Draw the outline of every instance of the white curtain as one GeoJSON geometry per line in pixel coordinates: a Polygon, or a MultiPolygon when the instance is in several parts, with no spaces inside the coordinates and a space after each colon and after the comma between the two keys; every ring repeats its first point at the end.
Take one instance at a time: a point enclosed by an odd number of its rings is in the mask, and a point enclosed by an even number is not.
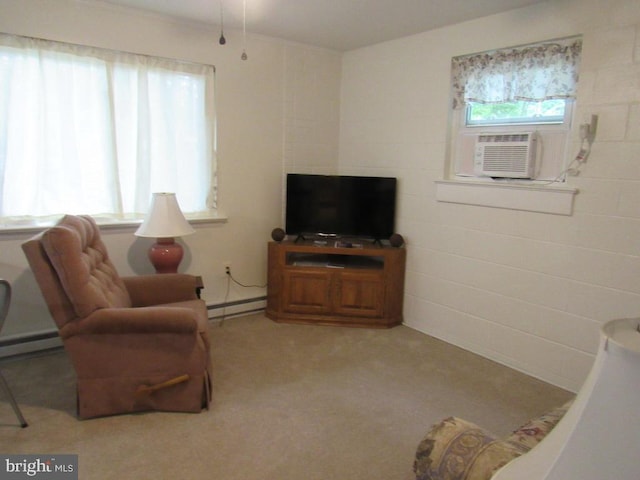
{"type": "Polygon", "coordinates": [[[202,212],[215,208],[215,154],[214,67],[30,38],[0,34],[0,216],[6,219],[41,217],[66,213],[100,215],[127,218],[146,212],[153,192],[175,192],[184,212],[202,212]]]}
{"type": "Polygon", "coordinates": [[[537,101],[575,98],[578,79],[578,72],[582,43],[582,39],[574,37],[570,39],[457,57],[452,60],[453,108],[461,108],[468,103],[497,103],[519,101],[537,101]]]}

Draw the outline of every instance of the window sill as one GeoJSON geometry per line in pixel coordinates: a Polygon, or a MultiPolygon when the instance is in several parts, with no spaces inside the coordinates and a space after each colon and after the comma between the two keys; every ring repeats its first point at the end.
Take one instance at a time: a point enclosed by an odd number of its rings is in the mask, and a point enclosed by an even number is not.
{"type": "Polygon", "coordinates": [[[562,215],[572,215],[573,199],[578,190],[572,187],[553,185],[539,185],[532,183],[505,183],[498,181],[488,182],[456,180],[440,180],[436,182],[436,199],[441,202],[455,203],[507,209],[528,211],[562,215]]]}
{"type": "MultiPolygon", "coordinates": [[[[19,223],[0,223],[0,234],[21,234],[26,233],[28,234],[37,233],[53,226],[58,222],[58,217],[54,220],[25,222],[19,223]]],[[[142,219],[133,219],[121,220],[105,217],[93,216],[100,228],[105,230],[120,229],[137,229],[142,222],[142,219]]],[[[192,225],[226,223],[228,219],[226,216],[220,213],[207,213],[209,214],[189,215],[185,215],[188,221],[192,225]]]]}

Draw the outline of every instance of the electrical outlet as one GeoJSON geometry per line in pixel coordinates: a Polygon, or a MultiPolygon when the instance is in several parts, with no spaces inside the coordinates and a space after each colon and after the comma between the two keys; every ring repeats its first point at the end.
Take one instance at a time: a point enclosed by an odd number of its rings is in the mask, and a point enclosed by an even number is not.
{"type": "Polygon", "coordinates": [[[231,262],[229,261],[224,261],[223,264],[224,270],[226,275],[230,275],[231,271],[231,262]]]}

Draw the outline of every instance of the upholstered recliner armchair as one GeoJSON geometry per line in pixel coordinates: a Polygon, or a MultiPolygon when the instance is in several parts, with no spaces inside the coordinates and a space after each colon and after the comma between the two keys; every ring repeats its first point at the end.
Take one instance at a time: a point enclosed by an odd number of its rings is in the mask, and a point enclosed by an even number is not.
{"type": "Polygon", "coordinates": [[[109,257],[98,227],[92,217],[67,215],[58,224],[24,243],[22,247],[77,374],[78,417],[85,418],[149,410],[199,412],[208,406],[211,399],[209,343],[207,332],[207,312],[205,303],[196,296],[196,277],[184,274],[145,275],[134,277],[120,277],[109,257]]]}

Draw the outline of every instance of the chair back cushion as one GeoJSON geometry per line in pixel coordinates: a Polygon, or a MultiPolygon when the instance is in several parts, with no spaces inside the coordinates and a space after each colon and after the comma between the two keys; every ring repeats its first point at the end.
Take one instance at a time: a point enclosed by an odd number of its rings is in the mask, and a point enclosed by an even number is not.
{"type": "Polygon", "coordinates": [[[60,329],[70,321],[77,318],[74,310],[61,284],[56,272],[48,258],[41,241],[42,232],[22,244],[22,248],[33,273],[38,286],[46,303],[46,305],[58,328],[60,329]]]}
{"type": "Polygon", "coordinates": [[[94,220],[88,216],[77,216],[67,215],[55,226],[44,232],[41,237],[42,246],[52,265],[77,317],[83,318],[99,308],[120,307],[131,307],[131,300],[123,282],[109,258],[98,227],[94,220]]]}

